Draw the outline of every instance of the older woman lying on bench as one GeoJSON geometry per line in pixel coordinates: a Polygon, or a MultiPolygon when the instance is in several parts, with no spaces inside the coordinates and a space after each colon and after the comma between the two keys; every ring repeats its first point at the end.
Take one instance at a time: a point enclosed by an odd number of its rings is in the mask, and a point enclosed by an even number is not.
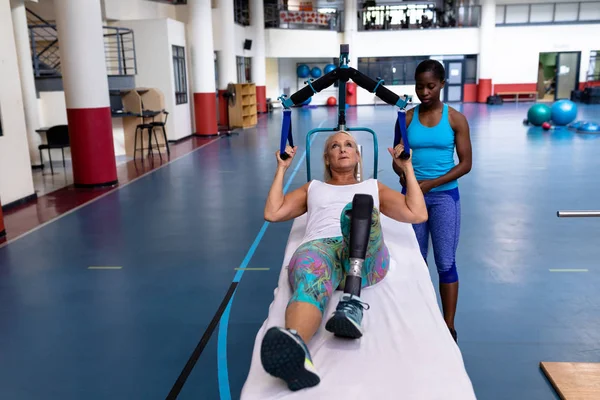
{"type": "Polygon", "coordinates": [[[427,212],[423,194],[415,177],[411,161],[399,158],[403,149],[402,144],[388,149],[398,167],[402,169],[406,177],[406,196],[372,179],[360,182],[357,178],[360,166],[360,155],[356,141],[348,132],[340,131],[330,136],[326,142],[323,155],[325,170],[324,182],[314,180],[287,194],[283,194],[284,176],[294,157],[297,148],[288,147],[286,152],[290,157],[284,160],[276,153],[278,166],[265,206],[265,220],[272,222],[287,221],[307,213],[306,233],[288,265],[288,274],[293,293],[286,310],[285,327],[273,327],[267,331],[262,341],[261,358],[263,366],[268,373],[285,381],[290,389],[294,391],[317,385],[320,380],[306,345],[319,328],[329,299],[337,288],[344,288],[344,294],[326,325],[326,329],[337,336],[356,339],[363,335],[361,324],[364,310],[369,308],[360,298],[361,288],[372,286],[385,278],[389,267],[389,253],[383,238],[380,222],[380,212],[397,221],[415,224],[427,221],[427,212]]]}

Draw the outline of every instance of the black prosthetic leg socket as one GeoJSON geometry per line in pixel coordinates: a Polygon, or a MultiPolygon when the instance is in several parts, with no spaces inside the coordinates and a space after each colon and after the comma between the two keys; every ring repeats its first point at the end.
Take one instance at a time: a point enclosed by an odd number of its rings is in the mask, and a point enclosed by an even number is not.
{"type": "Polygon", "coordinates": [[[350,243],[349,254],[350,259],[355,259],[364,260],[366,256],[372,220],[372,212],[374,204],[372,195],[356,194],[353,199],[351,218],[350,243]]]}
{"type": "Polygon", "coordinates": [[[353,199],[353,204],[350,219],[351,226],[350,229],[350,242],[349,247],[350,269],[346,277],[344,293],[348,293],[356,296],[360,296],[362,281],[362,267],[366,256],[369,240],[374,202],[372,195],[360,194],[356,194],[353,199]]]}

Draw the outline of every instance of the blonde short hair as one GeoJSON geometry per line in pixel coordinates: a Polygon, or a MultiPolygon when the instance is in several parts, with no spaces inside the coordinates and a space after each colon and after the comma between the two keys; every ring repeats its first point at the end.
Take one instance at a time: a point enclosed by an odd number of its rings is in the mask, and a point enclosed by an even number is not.
{"type": "MultiPolygon", "coordinates": [[[[336,134],[341,133],[345,134],[349,136],[356,142],[355,138],[347,131],[337,131],[329,136],[326,141],[323,152],[324,176],[324,181],[326,182],[332,178],[330,166],[327,163],[327,152],[330,145],[332,139],[336,134]]],[[[362,164],[362,156],[359,148],[357,143],[356,151],[359,157],[359,161],[354,170],[354,176],[357,180],[361,180],[363,175],[362,164]]]]}

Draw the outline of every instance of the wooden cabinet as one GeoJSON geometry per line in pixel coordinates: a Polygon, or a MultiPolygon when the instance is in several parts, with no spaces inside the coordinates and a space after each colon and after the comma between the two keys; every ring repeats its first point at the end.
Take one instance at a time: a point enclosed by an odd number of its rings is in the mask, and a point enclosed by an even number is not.
{"type": "Polygon", "coordinates": [[[230,100],[228,105],[229,109],[229,122],[231,128],[249,128],[257,125],[257,108],[256,85],[251,83],[250,83],[232,85],[235,91],[235,101],[230,100]]]}

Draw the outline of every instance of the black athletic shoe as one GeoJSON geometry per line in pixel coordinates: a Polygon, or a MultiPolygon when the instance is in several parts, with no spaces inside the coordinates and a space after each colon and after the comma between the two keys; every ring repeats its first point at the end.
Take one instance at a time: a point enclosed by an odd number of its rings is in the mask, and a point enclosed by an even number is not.
{"type": "Polygon", "coordinates": [[[287,384],[290,390],[295,391],[315,386],[320,383],[320,378],[313,364],[308,349],[300,336],[295,331],[276,327],[272,327],[266,333],[262,341],[261,354],[261,361],[266,372],[273,376],[284,380],[287,384]]]}

